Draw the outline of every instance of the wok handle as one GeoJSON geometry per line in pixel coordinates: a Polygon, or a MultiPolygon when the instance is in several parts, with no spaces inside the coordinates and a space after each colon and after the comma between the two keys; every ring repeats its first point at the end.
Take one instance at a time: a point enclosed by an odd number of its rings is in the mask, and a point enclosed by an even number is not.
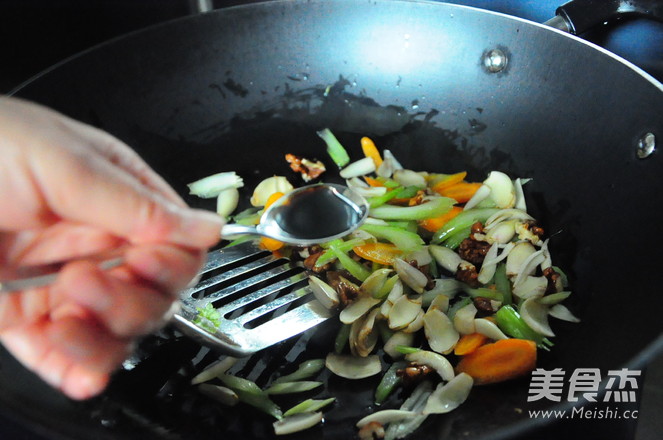
{"type": "Polygon", "coordinates": [[[663,1],[659,0],[572,0],[557,8],[555,17],[549,20],[545,24],[576,35],[581,34],[596,26],[627,16],[641,16],[663,22],[663,1]]]}

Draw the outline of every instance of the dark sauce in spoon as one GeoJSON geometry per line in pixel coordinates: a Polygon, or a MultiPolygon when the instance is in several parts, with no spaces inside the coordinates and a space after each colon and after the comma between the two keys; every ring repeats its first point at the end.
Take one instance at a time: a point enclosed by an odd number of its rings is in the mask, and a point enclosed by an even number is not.
{"type": "Polygon", "coordinates": [[[291,196],[287,203],[274,208],[274,219],[284,232],[303,239],[313,239],[329,237],[342,233],[357,225],[363,215],[362,209],[333,188],[326,186],[314,186],[291,196]]]}

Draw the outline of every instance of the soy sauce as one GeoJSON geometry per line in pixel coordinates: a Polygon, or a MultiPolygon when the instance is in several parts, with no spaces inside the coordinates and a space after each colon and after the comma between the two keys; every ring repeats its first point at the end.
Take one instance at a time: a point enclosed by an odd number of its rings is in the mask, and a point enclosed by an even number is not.
{"type": "Polygon", "coordinates": [[[275,208],[274,217],[277,224],[287,233],[303,239],[313,239],[329,237],[342,233],[357,224],[361,219],[363,214],[360,208],[348,200],[334,188],[323,186],[314,186],[291,196],[289,203],[275,208]]]}

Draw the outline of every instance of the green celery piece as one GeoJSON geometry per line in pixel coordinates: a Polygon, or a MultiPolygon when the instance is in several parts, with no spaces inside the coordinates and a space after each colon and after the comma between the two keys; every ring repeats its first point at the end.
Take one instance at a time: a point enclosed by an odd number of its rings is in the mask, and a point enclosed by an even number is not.
{"type": "Polygon", "coordinates": [[[243,235],[239,236],[235,239],[223,247],[225,248],[231,247],[250,241],[255,240],[255,236],[247,235],[243,235]]]}
{"type": "Polygon", "coordinates": [[[399,249],[405,252],[410,252],[418,250],[424,245],[424,240],[419,235],[396,227],[370,224],[363,224],[361,229],[371,234],[377,238],[386,240],[394,244],[399,249]]]}
{"type": "Polygon", "coordinates": [[[308,360],[301,363],[296,371],[290,374],[282,376],[273,381],[272,384],[287,382],[291,382],[300,381],[311,377],[316,374],[320,371],[325,367],[325,359],[311,359],[313,360],[308,360]]]}
{"type": "Polygon", "coordinates": [[[332,397],[327,399],[322,400],[310,399],[305,400],[286,411],[283,415],[285,417],[301,413],[315,412],[332,403],[337,399],[332,397]]]}
{"type": "Polygon", "coordinates": [[[386,371],[376,389],[375,394],[375,401],[376,405],[381,405],[396,388],[401,384],[402,380],[397,374],[397,371],[406,367],[408,363],[404,361],[398,361],[391,365],[387,371],[386,371]]]}
{"type": "Polygon", "coordinates": [[[354,277],[362,282],[366,280],[370,276],[371,272],[362,265],[353,259],[346,253],[333,246],[331,249],[341,265],[345,269],[354,277]]]}
{"type": "Polygon", "coordinates": [[[371,197],[367,199],[370,208],[376,208],[385,204],[391,200],[400,196],[400,194],[404,192],[406,188],[404,187],[397,187],[389,191],[388,191],[382,195],[378,196],[371,197]]]}
{"type": "Polygon", "coordinates": [[[532,340],[536,343],[538,347],[548,350],[548,346],[553,346],[552,342],[542,335],[531,329],[512,305],[505,305],[498,310],[495,315],[497,325],[506,334],[515,338],[532,340]]]}
{"type": "MultiPolygon", "coordinates": [[[[342,239],[333,240],[334,244],[332,245],[339,250],[343,252],[349,252],[353,248],[365,244],[364,240],[358,238],[346,241],[340,240],[342,239]]],[[[321,267],[337,258],[332,249],[329,248],[324,251],[316,261],[315,267],[321,267]]]]}
{"type": "Polygon", "coordinates": [[[512,290],[511,283],[506,274],[506,266],[503,262],[497,265],[494,277],[495,284],[498,291],[502,293],[502,305],[510,305],[512,302],[512,290]]]}
{"type": "Polygon", "coordinates": [[[447,317],[448,315],[449,319],[453,319],[454,316],[457,311],[461,308],[471,303],[472,299],[468,297],[464,297],[464,298],[458,300],[453,303],[449,308],[447,312],[447,317]]]}
{"type": "Polygon", "coordinates": [[[281,410],[258,385],[251,381],[231,375],[224,374],[217,376],[226,386],[234,391],[238,395],[239,401],[254,407],[272,416],[280,421],[283,417],[281,410]]]}
{"type": "Polygon", "coordinates": [[[381,299],[386,297],[391,291],[396,283],[399,279],[399,275],[395,275],[391,277],[390,277],[378,291],[373,296],[376,298],[381,299]]]}
{"type": "Polygon", "coordinates": [[[349,340],[349,336],[351,331],[351,324],[342,324],[336,336],[334,344],[334,353],[341,354],[345,348],[349,340]]]}
{"type": "Polygon", "coordinates": [[[441,243],[447,236],[460,229],[469,228],[478,221],[483,223],[494,214],[499,211],[499,209],[487,208],[483,208],[479,209],[472,209],[464,211],[449,221],[439,230],[434,234],[431,242],[435,244],[441,243]]]}
{"type": "Polygon", "coordinates": [[[483,287],[477,288],[464,287],[464,291],[472,298],[476,298],[480,297],[498,301],[503,301],[503,294],[499,291],[483,287]]]}
{"type": "Polygon", "coordinates": [[[429,201],[420,205],[403,207],[403,206],[384,205],[370,210],[370,216],[376,218],[386,220],[422,220],[435,217],[439,217],[449,211],[453,207],[456,202],[454,199],[443,197],[437,197],[429,201]]]}
{"type": "Polygon", "coordinates": [[[394,227],[408,231],[408,232],[417,233],[418,229],[418,225],[416,221],[388,221],[386,222],[388,226],[394,227]]]}
{"type": "Polygon", "coordinates": [[[546,305],[554,305],[560,303],[571,295],[572,292],[568,291],[558,292],[549,294],[542,297],[539,300],[540,303],[546,305]]]}
{"type": "Polygon", "coordinates": [[[459,247],[463,240],[467,239],[471,234],[471,226],[456,230],[452,234],[447,236],[442,244],[446,247],[454,250],[459,247]]]}
{"type": "Polygon", "coordinates": [[[346,150],[341,144],[331,131],[327,128],[324,129],[319,131],[318,130],[317,135],[326,143],[327,147],[327,152],[336,165],[341,168],[348,164],[350,160],[349,156],[346,150]]]}

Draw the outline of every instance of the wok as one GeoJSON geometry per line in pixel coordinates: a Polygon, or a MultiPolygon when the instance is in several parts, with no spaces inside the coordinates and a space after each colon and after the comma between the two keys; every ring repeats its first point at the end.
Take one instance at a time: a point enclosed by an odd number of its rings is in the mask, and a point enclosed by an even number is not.
{"type": "MultiPolygon", "coordinates": [[[[15,94],[43,103],[112,133],[131,145],[193,205],[214,208],[185,195],[186,183],[221,170],[234,170],[245,177],[247,193],[260,179],[273,174],[288,174],[283,153],[326,158],[315,130],[329,126],[357,159],[359,138],[366,134],[412,169],[445,172],[467,170],[471,180],[481,180],[493,169],[534,179],[526,187],[529,207],[550,235],[555,264],[568,270],[574,292],[568,306],[583,319],[581,324],[555,323],[556,345],[550,353],[542,353],[538,366],[548,369],[598,368],[604,375],[613,368],[640,369],[663,345],[655,275],[663,262],[655,241],[663,201],[660,196],[663,159],[659,151],[640,159],[643,147],[663,138],[663,86],[632,65],[591,44],[548,27],[481,10],[429,2],[314,0],[245,5],[166,23],[115,40],[67,60],[23,85],[15,94]]],[[[270,438],[270,420],[249,410],[222,408],[197,395],[185,385],[191,374],[215,356],[169,330],[146,339],[103,396],[84,403],[71,402],[45,386],[3,352],[0,361],[0,407],[52,438],[168,438],[270,438]]],[[[475,389],[464,406],[449,414],[428,419],[415,438],[502,438],[524,433],[552,420],[528,417],[528,409],[569,408],[572,402],[527,401],[529,378],[475,389]]],[[[299,437],[350,438],[354,433],[354,423],[370,402],[376,379],[350,383],[330,377],[326,392],[338,398],[323,426],[304,433],[299,437]]],[[[243,371],[259,382],[288,362],[326,354],[334,327],[324,326],[316,332],[250,359],[243,371]]]]}

